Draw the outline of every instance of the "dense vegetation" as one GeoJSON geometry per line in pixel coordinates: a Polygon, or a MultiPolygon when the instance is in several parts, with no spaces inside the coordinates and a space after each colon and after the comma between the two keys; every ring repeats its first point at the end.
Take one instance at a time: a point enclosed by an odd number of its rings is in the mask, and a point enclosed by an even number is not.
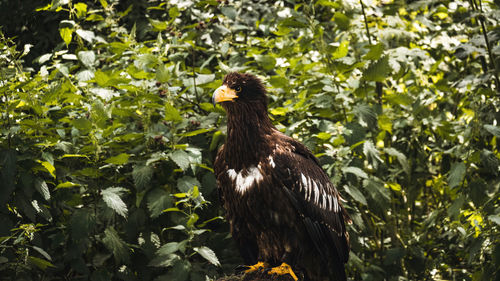
{"type": "Polygon", "coordinates": [[[233,245],[218,202],[212,163],[218,146],[224,142],[225,122],[223,109],[210,105],[210,97],[226,72],[235,70],[253,72],[265,80],[270,93],[270,115],[280,130],[304,142],[317,156],[345,199],[354,223],[349,226],[352,250],[347,273],[354,280],[500,280],[500,125],[500,4],[496,1],[298,1],[167,1],[57,0],[47,1],[0,1],[0,9],[5,15],[0,40],[0,280],[206,280],[230,274],[241,261],[233,245]]]}

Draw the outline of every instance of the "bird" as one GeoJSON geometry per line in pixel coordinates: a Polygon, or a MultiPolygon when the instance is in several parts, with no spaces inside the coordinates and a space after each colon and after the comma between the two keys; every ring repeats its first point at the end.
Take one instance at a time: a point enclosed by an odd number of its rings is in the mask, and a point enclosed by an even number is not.
{"type": "Polygon", "coordinates": [[[343,205],[341,196],[320,165],[318,160],[306,146],[278,130],[273,124],[268,114],[267,90],[262,81],[253,74],[232,72],[225,75],[221,85],[213,92],[212,101],[215,107],[218,102],[226,112],[227,120],[226,142],[218,150],[213,164],[220,198],[231,233],[247,266],[245,272],[259,271],[270,274],[289,275],[295,280],[322,281],[331,280],[340,281],[347,280],[345,268],[350,252],[349,237],[345,224],[352,222],[343,205]]]}

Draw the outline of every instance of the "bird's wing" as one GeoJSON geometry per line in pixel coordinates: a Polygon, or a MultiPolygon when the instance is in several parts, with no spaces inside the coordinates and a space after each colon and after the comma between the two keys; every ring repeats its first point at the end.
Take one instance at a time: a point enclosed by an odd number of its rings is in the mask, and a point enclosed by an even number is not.
{"type": "Polygon", "coordinates": [[[349,220],[348,216],[344,208],[341,204],[339,194],[328,177],[319,165],[317,160],[307,148],[300,143],[291,139],[287,138],[288,149],[281,149],[278,145],[271,156],[273,169],[276,176],[275,180],[279,182],[284,188],[285,193],[303,219],[304,225],[320,254],[327,260],[331,260],[333,250],[334,259],[342,263],[347,262],[349,254],[349,244],[345,224],[345,219],[349,220]]]}

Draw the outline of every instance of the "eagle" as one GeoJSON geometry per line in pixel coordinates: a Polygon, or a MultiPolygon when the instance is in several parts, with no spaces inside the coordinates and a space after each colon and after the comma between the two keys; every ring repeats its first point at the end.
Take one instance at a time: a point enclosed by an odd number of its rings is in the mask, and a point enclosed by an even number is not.
{"type": "Polygon", "coordinates": [[[351,221],[341,201],[339,193],[321,167],[316,157],[303,144],[279,131],[272,123],[267,112],[267,92],[261,80],[252,74],[233,72],[224,77],[222,85],[215,90],[212,97],[213,104],[220,103],[227,115],[227,142],[218,150],[214,163],[214,171],[221,200],[232,235],[248,268],[246,272],[256,271],[282,275],[289,274],[295,280],[301,279],[314,281],[335,280],[339,281],[346,280],[345,265],[349,256],[349,238],[345,224],[351,221]]]}

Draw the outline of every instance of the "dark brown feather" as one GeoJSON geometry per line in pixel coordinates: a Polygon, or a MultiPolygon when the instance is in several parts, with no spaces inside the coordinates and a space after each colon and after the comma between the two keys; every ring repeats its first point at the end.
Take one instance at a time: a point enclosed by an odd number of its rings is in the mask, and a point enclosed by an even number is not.
{"type": "Polygon", "coordinates": [[[222,200],[231,229],[231,233],[238,244],[243,257],[247,263],[254,264],[257,260],[276,265],[286,261],[296,270],[303,272],[306,280],[346,280],[344,265],[347,261],[349,254],[349,246],[345,223],[349,219],[345,210],[341,204],[339,194],[319,165],[313,154],[302,144],[278,131],[272,124],[267,114],[267,100],[265,88],[257,78],[248,74],[231,73],[226,76],[223,83],[233,89],[241,87],[237,100],[221,103],[228,115],[227,143],[219,150],[214,164],[214,168],[222,200]]]}

